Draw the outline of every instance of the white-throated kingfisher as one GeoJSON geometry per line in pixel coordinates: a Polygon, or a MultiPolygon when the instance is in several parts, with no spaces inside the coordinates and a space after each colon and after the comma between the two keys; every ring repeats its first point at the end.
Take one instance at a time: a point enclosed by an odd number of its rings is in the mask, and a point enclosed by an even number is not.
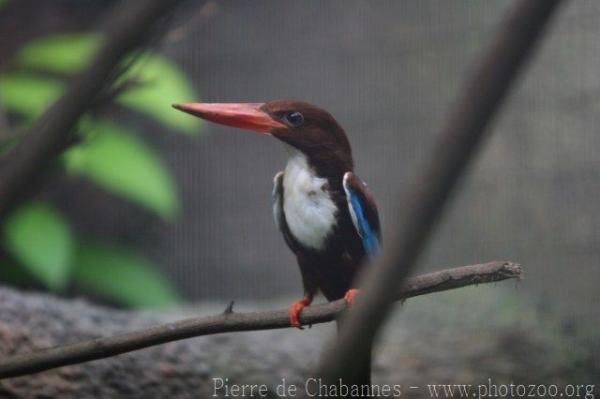
{"type": "Polygon", "coordinates": [[[292,304],[289,309],[290,325],[301,328],[300,311],[311,303],[315,294],[320,290],[329,301],[345,298],[350,303],[356,291],[354,287],[356,276],[368,259],[376,253],[380,244],[380,224],[374,199],[364,183],[355,175],[351,147],[345,132],[330,113],[305,102],[281,100],[265,103],[199,103],[175,104],[175,108],[209,121],[270,135],[283,142],[288,150],[289,158],[284,170],[275,175],[273,193],[273,213],[275,221],[287,244],[296,256],[301,272],[305,293],[304,298],[292,304]]]}

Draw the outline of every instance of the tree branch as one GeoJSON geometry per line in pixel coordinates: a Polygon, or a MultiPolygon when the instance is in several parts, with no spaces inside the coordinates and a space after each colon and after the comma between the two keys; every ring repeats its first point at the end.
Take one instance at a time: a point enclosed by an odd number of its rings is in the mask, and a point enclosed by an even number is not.
{"type": "MultiPolygon", "coordinates": [[[[0,362],[0,378],[15,377],[35,373],[54,368],[113,356],[160,344],[188,338],[220,333],[286,328],[290,327],[287,310],[245,313],[235,313],[228,307],[229,311],[213,316],[192,318],[111,337],[100,338],[70,345],[53,348],[30,354],[18,355],[0,362]]],[[[395,298],[399,300],[435,292],[439,292],[466,286],[500,281],[522,277],[522,269],[517,263],[497,262],[459,267],[426,274],[408,279],[403,288],[396,290],[395,298]]],[[[347,307],[343,299],[334,302],[307,307],[301,314],[302,325],[308,325],[332,321],[347,307]]]]}

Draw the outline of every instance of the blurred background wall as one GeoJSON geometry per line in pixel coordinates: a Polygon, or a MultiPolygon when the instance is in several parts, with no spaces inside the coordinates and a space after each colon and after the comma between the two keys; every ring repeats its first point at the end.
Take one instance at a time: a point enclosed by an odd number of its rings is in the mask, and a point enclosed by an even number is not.
{"type": "MultiPolygon", "coordinates": [[[[449,107],[469,73],[473,60],[488,43],[510,1],[359,1],[299,2],[290,0],[255,2],[225,1],[191,1],[178,13],[158,49],[177,62],[191,77],[200,98],[184,98],[180,101],[257,102],[281,98],[299,99],[314,103],[330,111],[345,128],[353,145],[358,174],[368,183],[378,200],[384,231],[394,228],[387,223],[400,208],[415,179],[430,160],[431,146],[449,107]]],[[[583,320],[599,317],[597,285],[600,277],[600,185],[600,137],[598,130],[600,103],[600,4],[591,0],[568,3],[558,15],[539,51],[494,125],[494,136],[486,144],[421,261],[421,271],[499,259],[517,261],[525,266],[526,279],[517,286],[496,287],[510,296],[526,298],[541,308],[556,308],[583,320]]],[[[145,136],[164,156],[177,181],[184,212],[174,223],[166,223],[80,179],[56,177],[44,188],[44,195],[69,215],[77,230],[94,236],[116,238],[156,261],[188,300],[223,299],[266,299],[301,295],[300,275],[295,262],[272,221],[270,202],[272,176],[284,166],[286,155],[277,141],[232,129],[204,124],[200,136],[193,138],[166,132],[164,127],[146,122],[145,136]]],[[[0,23],[20,21],[18,37],[2,35],[0,59],[9,57],[20,43],[42,33],[93,27],[110,2],[55,0],[42,3],[22,0],[2,11],[0,23]]]]}

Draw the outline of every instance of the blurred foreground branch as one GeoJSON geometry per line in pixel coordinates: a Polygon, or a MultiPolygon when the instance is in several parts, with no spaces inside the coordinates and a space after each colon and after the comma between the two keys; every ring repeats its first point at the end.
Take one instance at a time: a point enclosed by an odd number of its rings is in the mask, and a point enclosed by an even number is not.
{"type": "Polygon", "coordinates": [[[45,171],[48,164],[64,147],[70,140],[70,136],[80,117],[96,103],[98,95],[109,86],[118,74],[120,62],[126,55],[144,43],[156,22],[164,17],[180,2],[168,0],[145,0],[120,3],[109,17],[105,26],[106,36],[103,45],[87,68],[73,78],[65,94],[46,111],[18,146],[3,161],[3,166],[0,172],[0,221],[4,220],[6,215],[19,199],[31,186],[34,180],[45,171]]]}
{"type": "MultiPolygon", "coordinates": [[[[38,372],[54,368],[108,357],[156,345],[192,337],[228,332],[274,329],[290,327],[287,310],[246,313],[235,313],[229,307],[223,314],[205,317],[192,318],[115,336],[95,339],[88,341],[45,350],[40,352],[16,356],[0,362],[0,378],[14,377],[38,372]]],[[[403,287],[395,291],[396,300],[477,284],[494,282],[521,277],[522,271],[519,265],[509,262],[491,262],[489,263],[459,267],[426,274],[408,279],[403,287]]],[[[328,322],[333,320],[347,307],[343,299],[330,303],[308,307],[301,313],[301,322],[306,325],[328,322]]]]}
{"type": "Polygon", "coordinates": [[[395,288],[409,275],[456,188],[486,136],[490,133],[489,126],[536,46],[560,0],[518,0],[510,10],[488,48],[483,53],[442,128],[431,156],[432,161],[418,181],[409,202],[396,219],[387,223],[395,228],[394,235],[375,264],[367,270],[363,282],[364,298],[348,316],[344,322],[337,340],[323,358],[323,362],[317,375],[327,383],[336,383],[340,378],[348,385],[354,384],[370,355],[372,345],[381,326],[390,312],[395,298],[395,288]]]}

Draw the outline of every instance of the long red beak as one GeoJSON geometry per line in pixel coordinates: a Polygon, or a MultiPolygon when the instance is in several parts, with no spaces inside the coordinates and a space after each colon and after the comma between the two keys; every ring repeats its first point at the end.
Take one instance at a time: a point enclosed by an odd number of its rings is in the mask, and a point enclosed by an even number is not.
{"type": "Polygon", "coordinates": [[[265,104],[263,103],[187,103],[185,104],[173,104],[174,108],[209,121],[229,126],[246,129],[262,133],[269,133],[276,128],[286,128],[286,125],[274,119],[260,108],[265,104]]]}

